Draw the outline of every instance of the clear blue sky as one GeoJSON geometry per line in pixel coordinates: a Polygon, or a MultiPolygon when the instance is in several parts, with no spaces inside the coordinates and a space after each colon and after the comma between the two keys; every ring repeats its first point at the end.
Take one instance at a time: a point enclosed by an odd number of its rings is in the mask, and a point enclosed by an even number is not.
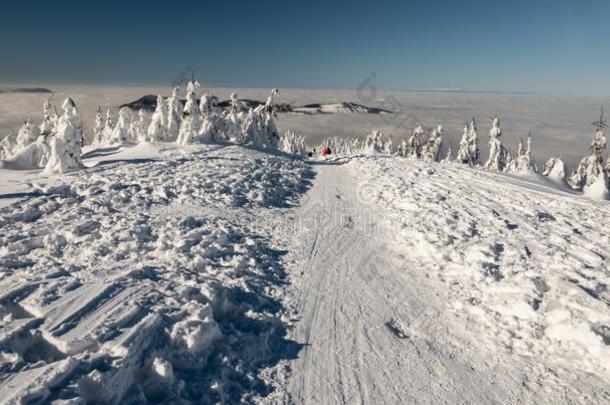
{"type": "Polygon", "coordinates": [[[522,91],[610,95],[610,1],[545,0],[515,1],[348,1],[231,1],[215,0],[210,2],[158,1],[50,1],[4,0],[0,13],[0,82],[57,83],[117,83],[168,84],[188,66],[193,66],[199,80],[207,86],[250,87],[280,87],[352,89],[371,72],[376,72],[376,85],[382,89],[447,88],[490,91],[522,91]]]}

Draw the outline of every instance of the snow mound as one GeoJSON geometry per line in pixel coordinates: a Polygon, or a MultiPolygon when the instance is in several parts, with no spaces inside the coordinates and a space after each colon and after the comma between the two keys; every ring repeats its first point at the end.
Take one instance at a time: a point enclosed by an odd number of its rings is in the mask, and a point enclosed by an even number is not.
{"type": "Polygon", "coordinates": [[[271,292],[283,282],[284,272],[277,258],[280,253],[271,243],[271,231],[264,226],[253,227],[250,210],[257,209],[257,218],[276,217],[278,211],[291,205],[308,186],[309,166],[298,161],[238,147],[201,147],[186,148],[161,160],[132,163],[106,163],[66,177],[67,184],[40,189],[39,195],[0,210],[0,398],[10,402],[48,402],[73,399],[99,403],[140,402],[250,402],[272,390],[259,370],[293,354],[296,344],[284,338],[286,326],[279,317],[283,306],[271,292]]]}

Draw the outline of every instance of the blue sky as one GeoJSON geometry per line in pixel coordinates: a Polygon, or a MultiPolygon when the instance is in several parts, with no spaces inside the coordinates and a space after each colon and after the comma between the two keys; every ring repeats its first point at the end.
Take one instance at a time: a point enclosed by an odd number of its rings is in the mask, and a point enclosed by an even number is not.
{"type": "Polygon", "coordinates": [[[217,1],[207,2],[161,1],[7,1],[2,4],[0,15],[0,82],[69,83],[169,84],[188,67],[193,67],[199,80],[207,86],[352,89],[371,72],[376,72],[376,85],[383,89],[454,88],[485,91],[523,91],[610,96],[610,1],[490,1],[334,1],[217,1]]]}

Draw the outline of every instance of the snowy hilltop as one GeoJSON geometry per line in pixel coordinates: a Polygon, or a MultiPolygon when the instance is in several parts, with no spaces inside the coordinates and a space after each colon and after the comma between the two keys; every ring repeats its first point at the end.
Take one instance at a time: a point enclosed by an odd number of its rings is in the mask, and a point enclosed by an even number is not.
{"type": "Polygon", "coordinates": [[[153,115],[127,108],[99,110],[93,124],[83,126],[76,101],[68,97],[58,109],[45,102],[41,123],[26,120],[20,130],[0,143],[0,403],[550,403],[609,403],[610,326],[608,200],[608,165],[603,110],[588,152],[570,176],[559,155],[539,167],[535,160],[535,137],[529,133],[514,151],[503,146],[507,135],[498,116],[482,124],[472,117],[465,126],[456,153],[444,143],[445,127],[416,125],[404,138],[389,137],[374,129],[364,140],[330,137],[315,147],[294,131],[278,132],[279,89],[272,89],[266,102],[250,107],[234,93],[224,109],[192,79],[184,89],[174,88],[168,98],[158,94],[153,115]],[[489,143],[489,155],[482,156],[480,144],[489,143]]]}

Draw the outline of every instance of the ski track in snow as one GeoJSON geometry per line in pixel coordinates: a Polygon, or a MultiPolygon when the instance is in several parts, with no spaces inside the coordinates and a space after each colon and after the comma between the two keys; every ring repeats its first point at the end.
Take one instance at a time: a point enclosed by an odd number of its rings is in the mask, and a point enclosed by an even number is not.
{"type": "Polygon", "coordinates": [[[608,204],[593,202],[550,186],[540,178],[519,178],[470,169],[460,165],[427,163],[408,159],[375,157],[317,165],[316,180],[298,214],[300,232],[287,258],[291,284],[289,296],[295,325],[289,337],[305,345],[285,376],[281,388],[268,401],[335,404],[360,403],[604,403],[609,401],[610,321],[607,260],[610,233],[605,225],[609,213],[608,204]]]}
{"type": "Polygon", "coordinates": [[[187,400],[202,403],[249,401],[268,392],[272,387],[258,375],[261,369],[296,354],[299,345],[284,339],[285,325],[278,317],[282,306],[276,291],[285,281],[279,258],[283,252],[272,245],[271,232],[281,214],[306,188],[311,169],[299,161],[236,147],[208,146],[175,152],[164,160],[141,160],[138,164],[110,163],[64,177],[64,185],[42,188],[36,196],[0,210],[0,403],[52,401],[75,398],[104,403],[187,400]]]}

